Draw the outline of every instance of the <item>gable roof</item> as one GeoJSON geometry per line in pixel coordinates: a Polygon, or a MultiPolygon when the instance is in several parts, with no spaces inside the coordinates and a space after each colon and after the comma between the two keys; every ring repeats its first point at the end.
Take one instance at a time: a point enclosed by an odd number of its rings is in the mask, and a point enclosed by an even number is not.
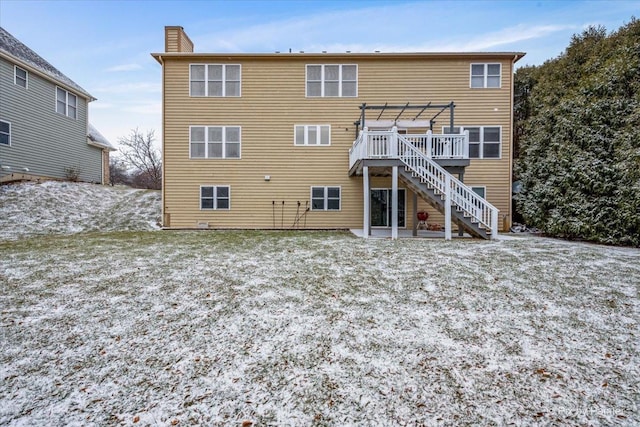
{"type": "Polygon", "coordinates": [[[89,140],[89,144],[112,151],[117,151],[117,149],[89,122],[88,129],[88,134],[87,136],[89,140]]]}
{"type": "Polygon", "coordinates": [[[16,61],[29,67],[33,70],[59,84],[68,88],[91,101],[96,100],[88,92],[40,56],[9,33],[4,28],[0,27],[0,56],[6,56],[16,61]]]}

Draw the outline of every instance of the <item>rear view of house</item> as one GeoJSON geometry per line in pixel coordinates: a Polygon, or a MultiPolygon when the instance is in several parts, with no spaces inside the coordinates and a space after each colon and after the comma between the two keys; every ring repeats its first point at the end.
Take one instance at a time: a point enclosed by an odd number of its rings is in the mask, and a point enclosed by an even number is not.
{"type": "Polygon", "coordinates": [[[316,53],[294,52],[259,54],[198,53],[181,27],[165,27],[165,52],[151,54],[163,66],[163,216],[165,228],[362,228],[367,236],[372,227],[390,228],[394,236],[401,228],[418,228],[418,212],[427,212],[430,222],[445,225],[448,237],[455,227],[485,239],[510,226],[511,202],[513,66],[524,54],[516,52],[485,53],[316,53]]]}
{"type": "Polygon", "coordinates": [[[0,183],[26,179],[77,179],[82,181],[108,183],[108,154],[115,149],[103,136],[94,137],[98,130],[89,133],[88,104],[95,99],[90,94],[5,30],[0,27],[0,183]]]}

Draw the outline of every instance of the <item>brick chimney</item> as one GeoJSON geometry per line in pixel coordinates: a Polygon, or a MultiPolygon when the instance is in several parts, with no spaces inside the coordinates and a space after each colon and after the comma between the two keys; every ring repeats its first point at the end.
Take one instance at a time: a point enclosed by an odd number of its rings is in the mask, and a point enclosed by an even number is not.
{"type": "Polygon", "coordinates": [[[179,26],[165,26],[165,52],[193,52],[194,45],[187,35],[184,31],[183,27],[179,26]]]}

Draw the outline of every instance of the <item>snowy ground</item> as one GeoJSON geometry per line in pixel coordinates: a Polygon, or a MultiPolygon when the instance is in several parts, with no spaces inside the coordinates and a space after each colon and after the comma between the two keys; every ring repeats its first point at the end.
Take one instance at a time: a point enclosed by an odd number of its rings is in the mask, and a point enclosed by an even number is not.
{"type": "Polygon", "coordinates": [[[49,234],[67,234],[96,231],[135,230],[148,230],[157,229],[160,218],[160,192],[130,189],[126,187],[113,187],[84,183],[70,183],[50,181],[42,183],[24,183],[0,186],[0,241],[49,234]]]}
{"type": "Polygon", "coordinates": [[[360,239],[346,233],[296,232],[198,232],[121,232],[61,235],[0,242],[0,425],[241,425],[246,420],[258,425],[638,425],[640,421],[640,297],[640,250],[521,237],[497,241],[360,239]]]}

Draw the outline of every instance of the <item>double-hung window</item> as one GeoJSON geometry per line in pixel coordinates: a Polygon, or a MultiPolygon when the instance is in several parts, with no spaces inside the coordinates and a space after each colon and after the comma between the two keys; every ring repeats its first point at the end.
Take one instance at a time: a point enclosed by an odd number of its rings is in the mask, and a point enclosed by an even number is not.
{"type": "Polygon", "coordinates": [[[341,188],[337,186],[336,187],[330,186],[317,186],[311,187],[311,210],[328,211],[336,211],[340,210],[340,206],[341,188]]]}
{"type": "Polygon", "coordinates": [[[353,64],[348,64],[344,65],[306,65],[306,97],[357,97],[357,76],[358,72],[357,65],[353,64]]]}
{"type": "Polygon", "coordinates": [[[56,87],[56,112],[67,116],[72,118],[77,119],[77,96],[59,87],[56,87]]]}
{"type": "Polygon", "coordinates": [[[190,96],[195,97],[237,97],[241,96],[241,65],[237,64],[190,64],[190,96]]]}
{"type": "Polygon", "coordinates": [[[493,158],[500,158],[501,144],[501,127],[493,127],[485,126],[483,127],[465,127],[464,129],[469,131],[469,157],[482,159],[493,158]]]}
{"type": "MultiPolygon", "coordinates": [[[[454,127],[454,133],[458,134],[465,131],[469,131],[469,158],[486,159],[493,159],[501,157],[501,126],[465,126],[463,127],[454,127]]],[[[450,134],[449,127],[443,127],[443,133],[450,134]]]]}
{"type": "Polygon", "coordinates": [[[27,88],[28,76],[28,72],[25,70],[15,65],[14,70],[14,82],[16,85],[24,87],[25,89],[27,88]]]}
{"type": "Polygon", "coordinates": [[[8,122],[0,120],[0,144],[7,145],[11,145],[11,124],[8,122]]]}
{"type": "Polygon", "coordinates": [[[324,145],[330,145],[330,132],[331,130],[330,125],[295,125],[295,136],[294,145],[299,146],[324,145]]]}
{"type": "Polygon", "coordinates": [[[190,126],[190,158],[230,159],[234,158],[238,159],[241,155],[241,128],[238,126],[190,126]]]}
{"type": "Polygon", "coordinates": [[[219,185],[215,186],[200,186],[200,206],[201,210],[230,210],[230,186],[226,185],[219,185]]]}
{"type": "Polygon", "coordinates": [[[471,65],[470,88],[501,88],[501,63],[473,63],[471,65]]]}

